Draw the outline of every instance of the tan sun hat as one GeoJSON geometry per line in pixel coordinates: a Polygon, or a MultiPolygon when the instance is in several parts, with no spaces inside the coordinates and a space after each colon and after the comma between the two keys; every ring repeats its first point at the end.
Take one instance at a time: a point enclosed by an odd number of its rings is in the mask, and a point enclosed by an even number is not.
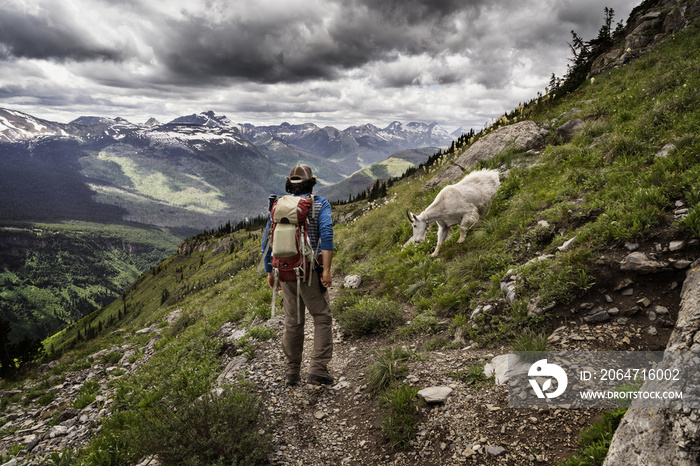
{"type": "Polygon", "coordinates": [[[291,171],[289,177],[290,182],[295,184],[304,182],[309,180],[315,178],[310,167],[306,165],[296,165],[291,171]]]}

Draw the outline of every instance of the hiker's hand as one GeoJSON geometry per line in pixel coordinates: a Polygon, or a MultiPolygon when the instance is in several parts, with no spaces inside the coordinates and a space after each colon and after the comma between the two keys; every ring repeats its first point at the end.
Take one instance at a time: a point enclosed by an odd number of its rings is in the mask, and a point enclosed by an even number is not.
{"type": "Polygon", "coordinates": [[[321,278],[321,283],[324,287],[329,288],[332,284],[332,276],[330,270],[330,269],[324,267],[323,272],[321,278]]]}
{"type": "MultiPolygon", "coordinates": [[[[268,273],[267,276],[268,283],[270,287],[270,288],[274,288],[275,284],[275,278],[273,274],[272,273],[268,273]]],[[[281,288],[281,284],[279,282],[277,285],[277,290],[278,292],[281,288]]]]}

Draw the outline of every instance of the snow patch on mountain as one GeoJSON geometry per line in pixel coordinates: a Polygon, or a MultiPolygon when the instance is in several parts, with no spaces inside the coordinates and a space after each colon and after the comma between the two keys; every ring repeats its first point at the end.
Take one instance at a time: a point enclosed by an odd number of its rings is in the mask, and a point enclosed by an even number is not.
{"type": "Polygon", "coordinates": [[[225,115],[216,115],[214,111],[201,112],[202,113],[179,117],[171,121],[170,124],[187,124],[211,127],[228,127],[232,125],[232,123],[225,115]]]}
{"type": "Polygon", "coordinates": [[[0,142],[18,142],[32,139],[43,136],[68,136],[66,132],[60,125],[43,120],[38,119],[22,112],[0,108],[0,142]]]}

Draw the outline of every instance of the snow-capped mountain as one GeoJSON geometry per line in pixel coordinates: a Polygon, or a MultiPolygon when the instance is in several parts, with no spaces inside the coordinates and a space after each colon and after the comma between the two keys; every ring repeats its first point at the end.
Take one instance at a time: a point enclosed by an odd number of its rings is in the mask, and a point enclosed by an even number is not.
{"type": "Polygon", "coordinates": [[[210,111],[176,118],[165,125],[152,120],[138,125],[120,117],[83,116],[65,124],[49,122],[17,111],[0,109],[0,177],[9,181],[0,185],[0,194],[7,202],[0,204],[0,218],[17,220],[100,219],[110,222],[131,221],[165,227],[188,228],[196,231],[264,213],[269,193],[283,193],[285,177],[294,165],[304,163],[312,167],[322,187],[340,182],[354,173],[399,151],[427,147],[427,153],[451,142],[450,136],[436,124],[394,122],[385,128],[365,124],[341,130],[328,126],[322,128],[312,123],[260,126],[233,123],[225,116],[210,111]]]}
{"type": "Polygon", "coordinates": [[[63,125],[36,118],[22,112],[0,108],[0,142],[8,142],[12,143],[34,139],[43,136],[68,136],[63,125]]]}
{"type": "Polygon", "coordinates": [[[470,133],[471,129],[465,129],[465,128],[460,126],[460,127],[450,133],[450,134],[453,138],[454,139],[458,139],[464,135],[470,133]]]}
{"type": "Polygon", "coordinates": [[[6,202],[0,203],[0,218],[7,220],[77,220],[117,223],[128,221],[195,232],[262,213],[267,205],[266,198],[275,186],[282,184],[288,168],[272,161],[222,118],[217,126],[206,122],[215,121],[214,115],[200,123],[170,123],[162,125],[140,125],[121,118],[84,116],[65,124],[47,122],[19,112],[0,109],[0,155],[2,159],[0,166],[0,194],[6,202]]]}
{"type": "Polygon", "coordinates": [[[232,126],[232,122],[225,116],[217,116],[214,111],[209,111],[207,112],[179,117],[171,121],[170,124],[186,124],[218,127],[222,126],[227,127],[232,126]]]}
{"type": "Polygon", "coordinates": [[[342,172],[347,175],[367,166],[385,159],[394,153],[402,150],[426,147],[442,147],[450,144],[453,139],[446,131],[435,123],[428,124],[412,122],[405,126],[396,120],[383,129],[371,124],[351,126],[342,131],[330,126],[321,128],[311,123],[296,125],[285,123],[274,126],[257,126],[249,124],[238,125],[243,137],[259,146],[269,143],[271,137],[277,141],[277,145],[286,145],[287,150],[302,150],[337,162],[342,172]]]}
{"type": "Polygon", "coordinates": [[[138,131],[142,126],[134,124],[120,117],[114,119],[94,116],[82,116],[70,122],[67,128],[71,136],[92,139],[99,139],[105,137],[112,137],[116,139],[121,139],[131,132],[138,131]]]}

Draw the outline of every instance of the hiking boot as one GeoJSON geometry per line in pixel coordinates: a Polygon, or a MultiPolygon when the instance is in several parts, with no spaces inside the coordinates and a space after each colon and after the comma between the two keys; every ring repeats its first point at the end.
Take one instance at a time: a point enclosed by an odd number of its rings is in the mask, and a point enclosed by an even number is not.
{"type": "Polygon", "coordinates": [[[289,386],[295,386],[299,383],[300,379],[300,378],[299,374],[287,374],[286,377],[286,385],[289,386]]]}
{"type": "Polygon", "coordinates": [[[310,374],[308,377],[307,382],[308,384],[317,385],[331,385],[334,383],[334,379],[330,374],[326,373],[326,375],[322,376],[310,374]]]}

